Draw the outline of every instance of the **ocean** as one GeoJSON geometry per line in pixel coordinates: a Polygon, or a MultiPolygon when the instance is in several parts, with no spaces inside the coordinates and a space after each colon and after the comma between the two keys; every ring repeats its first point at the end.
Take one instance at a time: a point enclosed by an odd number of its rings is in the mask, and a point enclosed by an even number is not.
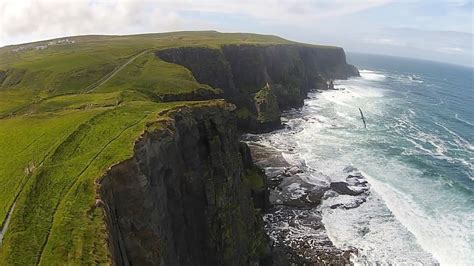
{"type": "Polygon", "coordinates": [[[318,208],[332,243],[341,248],[356,247],[360,253],[352,259],[356,263],[431,263],[472,265],[474,261],[474,90],[473,69],[459,66],[411,59],[372,55],[348,54],[348,62],[355,65],[360,71],[361,77],[335,81],[335,90],[311,93],[302,108],[288,111],[282,116],[287,128],[262,135],[260,142],[278,149],[290,163],[304,167],[314,182],[334,182],[347,179],[348,170],[360,172],[370,184],[371,195],[357,208],[337,208],[331,207],[354,199],[348,196],[327,197],[318,208]],[[367,127],[362,122],[359,107],[364,114],[367,127]]]}

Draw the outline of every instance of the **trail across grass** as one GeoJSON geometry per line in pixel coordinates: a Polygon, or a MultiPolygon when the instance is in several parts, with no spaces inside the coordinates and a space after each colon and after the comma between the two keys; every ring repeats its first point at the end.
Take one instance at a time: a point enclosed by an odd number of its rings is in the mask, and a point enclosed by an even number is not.
{"type": "Polygon", "coordinates": [[[134,56],[124,63],[105,76],[97,82],[92,84],[85,89],[87,93],[90,93],[94,91],[94,90],[102,85],[111,79],[119,72],[129,64],[139,57],[150,51],[151,50],[146,50],[134,56]]]}
{"type": "MultiPolygon", "coordinates": [[[[16,189],[5,191],[13,195],[18,192],[21,183],[27,182],[20,196],[0,253],[0,261],[25,265],[36,264],[51,265],[59,262],[96,263],[105,263],[107,251],[101,210],[94,207],[96,195],[94,181],[105,173],[110,166],[131,157],[134,142],[145,129],[147,124],[157,119],[159,112],[185,103],[170,103],[130,102],[121,106],[95,109],[88,112],[63,112],[51,114],[57,119],[49,120],[49,129],[61,123],[65,129],[69,124],[79,125],[62,131],[56,145],[51,145],[43,154],[38,156],[38,165],[33,167],[31,174],[24,173],[23,179],[17,180],[16,189]]],[[[33,143],[25,143],[26,150],[30,150],[36,145],[41,145],[46,133],[40,133],[38,140],[33,143]]],[[[12,182],[6,175],[2,175],[5,182],[12,182]]],[[[5,215],[8,208],[6,204],[3,211],[5,215]]],[[[22,117],[18,117],[13,120],[19,121],[22,117]]],[[[27,155],[24,160],[29,160],[27,155]]]]}
{"type": "Polygon", "coordinates": [[[174,99],[204,91],[209,95],[221,93],[218,89],[198,82],[190,71],[182,66],[165,62],[155,56],[155,51],[180,46],[195,46],[219,49],[224,45],[235,44],[268,45],[289,44],[293,42],[274,36],[236,33],[230,34],[208,31],[204,32],[184,32],[122,36],[83,36],[69,37],[73,42],[62,45],[50,45],[44,50],[35,50],[36,45],[47,45],[49,41],[0,48],[0,226],[4,227],[9,212],[15,204],[8,228],[0,245],[0,265],[74,265],[109,264],[103,209],[94,206],[97,195],[95,182],[112,166],[131,157],[135,140],[147,129],[147,125],[157,120],[161,111],[183,105],[205,104],[210,105],[217,101],[162,103],[166,97],[174,99]]]}

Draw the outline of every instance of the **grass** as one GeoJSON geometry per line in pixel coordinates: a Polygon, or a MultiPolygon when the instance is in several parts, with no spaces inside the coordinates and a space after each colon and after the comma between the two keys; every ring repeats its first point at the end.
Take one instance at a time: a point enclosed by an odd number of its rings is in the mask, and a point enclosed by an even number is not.
{"type": "MultiPolygon", "coordinates": [[[[107,92],[121,90],[134,90],[157,99],[164,95],[174,94],[179,95],[188,93],[199,88],[208,90],[212,89],[196,82],[187,70],[176,65],[170,65],[154,57],[152,51],[181,46],[193,46],[206,47],[218,49],[222,46],[232,44],[271,45],[292,44],[296,43],[276,36],[241,33],[220,33],[213,31],[181,32],[119,36],[82,36],[70,37],[75,43],[63,45],[53,45],[43,50],[34,50],[35,45],[47,45],[50,40],[40,42],[4,47],[0,48],[0,71],[3,80],[0,86],[0,117],[25,108],[32,102],[51,97],[69,94],[84,93],[90,90],[92,86],[121,66],[130,59],[144,51],[151,51],[139,57],[120,71],[110,80],[98,88],[93,92],[107,92]],[[12,51],[20,47],[27,48],[17,52],[12,51]]],[[[330,46],[319,46],[329,49],[335,49],[330,46]]]]}
{"type": "MultiPolygon", "coordinates": [[[[159,112],[181,105],[194,103],[154,103],[142,102],[129,102],[123,105],[111,108],[98,108],[88,111],[62,111],[58,113],[49,113],[51,120],[43,120],[43,125],[50,125],[54,123],[60,145],[52,145],[34,161],[35,168],[29,176],[24,173],[22,180],[16,180],[17,187],[26,181],[26,185],[18,200],[0,255],[0,260],[6,263],[26,265],[35,264],[51,265],[67,263],[92,264],[107,262],[106,234],[103,222],[102,210],[95,207],[96,192],[94,180],[104,175],[109,167],[133,156],[133,143],[145,129],[147,124],[157,119],[159,112]],[[55,125],[60,125],[70,130],[61,130],[55,125]]],[[[19,135],[18,140],[37,138],[33,144],[22,144],[32,150],[35,150],[32,145],[47,145],[40,140],[55,141],[43,132],[37,132],[35,137],[19,135]]],[[[22,163],[10,162],[17,165],[27,165],[31,157],[24,154],[22,163]]],[[[29,134],[29,126],[15,129],[20,133],[29,134]]],[[[22,117],[4,120],[13,123],[23,120],[22,117]]],[[[13,196],[19,189],[13,189],[7,192],[13,196]]],[[[11,181],[7,172],[2,181],[11,181]]],[[[32,120],[41,118],[42,114],[33,116],[32,120]]],[[[17,173],[22,170],[17,168],[17,173]]]]}
{"type": "Polygon", "coordinates": [[[29,117],[16,117],[9,119],[4,119],[0,120],[0,146],[2,151],[0,154],[0,185],[0,213],[1,221],[3,221],[16,196],[19,192],[26,179],[29,175],[27,170],[28,166],[34,168],[38,168],[50,152],[63,141],[65,135],[73,131],[81,123],[97,112],[97,110],[86,112],[66,112],[54,116],[44,115],[43,114],[29,117]]]}
{"type": "Polygon", "coordinates": [[[25,105],[31,102],[35,98],[35,94],[33,92],[26,90],[0,89],[0,118],[2,114],[8,114],[12,110],[25,105]]]}
{"type": "Polygon", "coordinates": [[[198,83],[190,71],[184,67],[178,65],[165,62],[155,57],[152,51],[141,56],[125,67],[119,76],[115,77],[108,82],[96,89],[97,92],[111,92],[119,90],[135,90],[147,95],[151,95],[157,97],[168,94],[173,94],[178,91],[181,93],[190,93],[198,89],[208,90],[212,93],[217,93],[217,91],[207,85],[198,83]]]}
{"type": "Polygon", "coordinates": [[[245,175],[244,176],[244,182],[251,190],[258,191],[265,189],[265,180],[264,182],[265,177],[260,171],[260,169],[254,168],[253,169],[249,169],[247,170],[245,175]]]}
{"type": "MultiPolygon", "coordinates": [[[[76,43],[64,45],[54,45],[42,50],[35,50],[34,46],[47,44],[47,41],[0,48],[0,224],[4,223],[10,208],[16,202],[8,230],[0,247],[0,265],[26,265],[37,264],[48,265],[109,264],[103,211],[94,204],[97,196],[95,183],[111,166],[132,157],[134,141],[148,128],[150,123],[157,120],[160,112],[182,105],[209,105],[216,101],[161,103],[162,96],[173,95],[184,95],[203,90],[216,94],[220,91],[196,81],[191,72],[182,66],[167,63],[155,57],[153,51],[179,46],[198,46],[218,49],[223,45],[233,44],[274,45],[294,43],[275,36],[235,33],[229,34],[210,32],[184,32],[122,36],[83,36],[69,37],[76,43]],[[27,48],[17,52],[12,50],[20,47],[27,48]]],[[[249,173],[247,182],[253,187],[258,188],[262,186],[255,173],[249,173]]],[[[249,116],[249,110],[240,110],[238,115],[249,116]]],[[[160,127],[155,122],[152,127],[160,127]]]]}
{"type": "MultiPolygon", "coordinates": [[[[7,119],[7,123],[2,123],[2,128],[5,130],[2,135],[6,137],[6,142],[10,142],[12,136],[18,136],[18,143],[24,140],[28,140],[33,143],[23,143],[24,150],[31,154],[24,153],[17,157],[19,161],[2,160],[4,169],[9,169],[5,162],[13,163],[16,166],[15,173],[3,171],[2,175],[2,179],[7,180],[12,179],[12,174],[23,178],[16,180],[15,189],[7,192],[11,195],[14,193],[22,192],[17,203],[18,208],[13,214],[9,230],[6,235],[4,241],[0,254],[1,261],[7,264],[32,264],[36,261],[27,260],[29,256],[35,256],[34,248],[39,244],[37,239],[41,236],[36,232],[38,226],[43,226],[40,219],[48,219],[48,216],[41,217],[38,221],[35,216],[39,214],[47,216],[46,211],[51,211],[47,203],[50,199],[45,202],[39,201],[33,204],[25,198],[32,199],[41,196],[41,193],[45,192],[44,196],[48,197],[48,191],[58,189],[55,185],[47,188],[43,191],[35,190],[35,194],[31,194],[31,184],[37,181],[44,180],[45,176],[40,174],[44,168],[48,163],[49,158],[54,154],[56,149],[66,141],[68,135],[76,131],[78,124],[84,123],[95,115],[99,114],[103,110],[95,110],[90,112],[83,112],[65,113],[54,115],[41,115],[30,117],[20,117],[11,119],[7,119]],[[30,213],[23,213],[24,209],[33,208],[30,213]],[[30,165],[32,165],[30,172],[24,170],[30,165]],[[32,137],[28,134],[36,134],[32,137]],[[21,185],[26,184],[25,188],[21,185]],[[11,130],[15,130],[14,134],[11,130]],[[36,124],[37,126],[30,126],[36,124]]],[[[15,143],[2,143],[2,147],[8,146],[15,143]]]]}

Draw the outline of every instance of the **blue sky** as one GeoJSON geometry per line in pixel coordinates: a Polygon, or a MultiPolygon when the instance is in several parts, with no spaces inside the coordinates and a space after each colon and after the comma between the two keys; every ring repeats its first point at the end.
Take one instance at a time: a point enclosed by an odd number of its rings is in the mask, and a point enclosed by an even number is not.
{"type": "Polygon", "coordinates": [[[275,34],[295,41],[343,46],[348,51],[384,54],[427,59],[470,66],[474,65],[473,44],[473,0],[467,0],[313,0],[269,0],[265,1],[253,0],[232,1],[228,0],[159,0],[149,1],[117,0],[109,1],[99,0],[69,1],[47,0],[0,0],[0,46],[63,36],[83,34],[123,34],[185,30],[206,30],[210,29],[229,32],[249,32],[275,34]]]}

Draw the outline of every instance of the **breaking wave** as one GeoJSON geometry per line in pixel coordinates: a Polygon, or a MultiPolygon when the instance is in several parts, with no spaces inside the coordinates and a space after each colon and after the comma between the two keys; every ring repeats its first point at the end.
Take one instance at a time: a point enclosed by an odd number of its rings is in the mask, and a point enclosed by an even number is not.
{"type": "Polygon", "coordinates": [[[313,174],[314,182],[333,182],[344,179],[347,175],[347,166],[353,167],[367,179],[373,192],[364,204],[352,209],[336,209],[329,207],[342,203],[346,204],[350,197],[341,196],[328,198],[319,207],[330,238],[338,247],[357,247],[360,255],[352,260],[356,263],[415,263],[468,264],[474,262],[474,185],[473,178],[474,151],[472,141],[472,132],[457,127],[450,117],[472,126],[469,121],[462,121],[459,114],[449,115],[456,106],[456,97],[444,98],[439,90],[447,90],[444,78],[431,75],[429,71],[417,73],[403,73],[401,69],[382,71],[365,69],[360,71],[362,77],[336,82],[334,90],[311,94],[302,109],[288,112],[285,119],[288,128],[266,135],[262,141],[281,150],[288,161],[294,164],[304,164],[313,174]],[[367,129],[363,127],[358,108],[362,109],[367,121],[367,129]],[[431,105],[435,98],[441,100],[438,106],[431,105]]]}

